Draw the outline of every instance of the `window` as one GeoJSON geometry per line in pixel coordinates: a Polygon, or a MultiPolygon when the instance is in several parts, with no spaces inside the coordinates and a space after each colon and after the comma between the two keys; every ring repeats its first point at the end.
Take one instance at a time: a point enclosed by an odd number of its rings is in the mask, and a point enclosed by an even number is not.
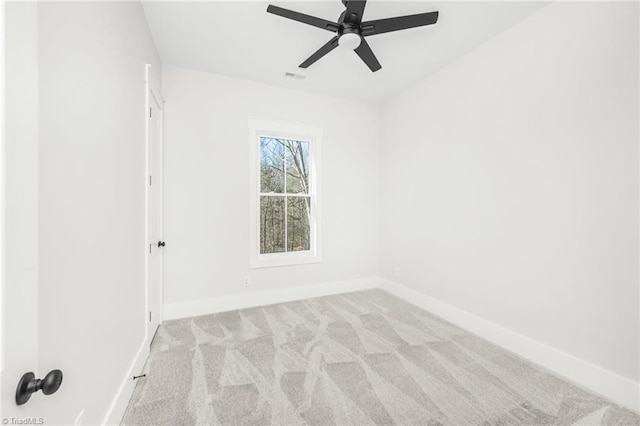
{"type": "Polygon", "coordinates": [[[320,147],[321,129],[286,123],[249,119],[251,152],[250,257],[250,267],[255,268],[317,262],[321,261],[320,252],[320,200],[319,193],[320,147]]]}

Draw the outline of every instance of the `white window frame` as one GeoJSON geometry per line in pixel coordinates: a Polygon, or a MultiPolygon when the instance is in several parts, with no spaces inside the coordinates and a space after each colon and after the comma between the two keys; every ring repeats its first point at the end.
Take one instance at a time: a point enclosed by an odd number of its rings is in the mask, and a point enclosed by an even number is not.
{"type": "Polygon", "coordinates": [[[321,262],[321,215],[322,210],[321,197],[321,142],[323,131],[320,127],[278,121],[250,118],[248,122],[250,137],[250,224],[249,228],[250,268],[258,268],[304,264],[321,262]],[[260,237],[260,198],[261,194],[260,175],[260,152],[259,145],[261,136],[309,142],[309,151],[310,163],[309,170],[311,206],[312,204],[310,223],[310,250],[292,252],[261,254],[259,241],[260,237]]]}

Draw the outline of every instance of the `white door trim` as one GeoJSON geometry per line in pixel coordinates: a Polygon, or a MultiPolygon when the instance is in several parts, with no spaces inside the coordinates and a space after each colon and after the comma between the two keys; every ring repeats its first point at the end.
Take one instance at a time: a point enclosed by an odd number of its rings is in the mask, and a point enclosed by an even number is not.
{"type": "MultiPolygon", "coordinates": [[[[144,120],[145,118],[145,174],[144,178],[145,198],[145,238],[144,242],[145,264],[145,309],[144,313],[145,335],[146,344],[150,344],[153,336],[149,331],[149,319],[148,315],[151,310],[150,302],[151,294],[151,286],[149,274],[149,239],[150,241],[149,229],[150,189],[149,180],[151,167],[150,160],[150,139],[152,122],[150,118],[151,105],[153,100],[163,108],[164,102],[159,81],[151,65],[146,63],[145,68],[145,78],[146,84],[144,120]]],[[[161,324],[163,320],[162,304],[163,306],[163,289],[161,285],[159,291],[160,305],[159,312],[154,313],[161,324]]],[[[161,153],[160,158],[163,158],[162,154],[163,146],[163,124],[161,120],[160,126],[159,139],[158,143],[161,153]]],[[[163,205],[161,193],[159,206],[163,205]]]]}

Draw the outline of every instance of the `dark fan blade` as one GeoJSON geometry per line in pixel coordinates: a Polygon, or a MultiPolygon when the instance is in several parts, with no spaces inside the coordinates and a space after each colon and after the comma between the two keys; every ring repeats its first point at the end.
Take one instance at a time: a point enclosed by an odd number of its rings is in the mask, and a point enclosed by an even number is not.
{"type": "Polygon", "coordinates": [[[380,64],[372,51],[370,47],[364,38],[362,38],[360,46],[354,50],[358,55],[373,72],[375,72],[382,68],[380,64]]]}
{"type": "Polygon", "coordinates": [[[358,24],[362,22],[363,15],[366,3],[366,0],[348,0],[346,4],[346,8],[344,21],[347,23],[358,24]]]}
{"type": "Polygon", "coordinates": [[[367,36],[412,28],[417,27],[434,24],[438,21],[438,11],[421,14],[411,15],[391,18],[362,22],[362,35],[367,36]]]}
{"type": "Polygon", "coordinates": [[[267,9],[267,12],[290,19],[310,25],[330,31],[337,32],[339,28],[339,25],[330,21],[308,15],[275,6],[270,4],[267,9]]]}
{"type": "Polygon", "coordinates": [[[314,63],[331,51],[335,49],[338,45],[338,36],[335,36],[328,42],[319,49],[300,65],[298,66],[301,68],[307,68],[314,63]]]}

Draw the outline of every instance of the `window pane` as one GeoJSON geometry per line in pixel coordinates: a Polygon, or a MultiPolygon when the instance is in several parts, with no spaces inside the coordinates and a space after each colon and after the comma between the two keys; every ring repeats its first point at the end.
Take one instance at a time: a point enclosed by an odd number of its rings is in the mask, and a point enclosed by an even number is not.
{"type": "Polygon", "coordinates": [[[287,251],[303,251],[310,250],[310,222],[309,218],[310,212],[310,197],[287,197],[287,251]]]}
{"type": "Polygon", "coordinates": [[[300,141],[287,140],[285,154],[286,158],[287,184],[287,193],[309,193],[308,187],[309,183],[309,143],[300,141]]]}
{"type": "Polygon", "coordinates": [[[285,251],[285,201],[284,197],[266,196],[262,196],[260,200],[260,253],[276,253],[285,251]]]}
{"type": "Polygon", "coordinates": [[[260,168],[261,192],[267,193],[269,192],[284,193],[284,172],[285,144],[284,140],[262,137],[260,137],[260,168]]]}

